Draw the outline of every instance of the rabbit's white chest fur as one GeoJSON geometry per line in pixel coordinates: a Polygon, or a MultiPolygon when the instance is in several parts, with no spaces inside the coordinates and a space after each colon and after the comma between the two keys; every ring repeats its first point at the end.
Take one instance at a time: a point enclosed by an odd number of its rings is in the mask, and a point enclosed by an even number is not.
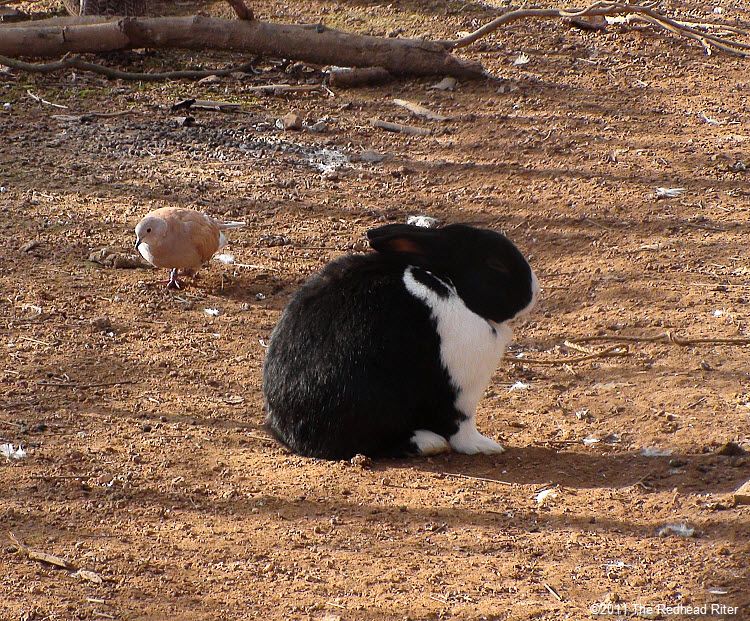
{"type": "Polygon", "coordinates": [[[469,309],[452,286],[440,281],[449,291],[449,295],[443,296],[416,279],[413,274],[413,267],[408,267],[404,273],[403,280],[407,290],[426,304],[431,311],[440,339],[441,361],[448,372],[457,394],[455,408],[472,420],[477,406],[512,336],[512,330],[507,323],[498,324],[489,322],[469,309]]]}

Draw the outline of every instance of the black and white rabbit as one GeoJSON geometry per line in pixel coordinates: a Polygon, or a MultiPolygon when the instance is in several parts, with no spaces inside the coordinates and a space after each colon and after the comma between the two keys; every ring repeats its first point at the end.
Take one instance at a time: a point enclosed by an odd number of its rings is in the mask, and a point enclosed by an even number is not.
{"type": "Polygon", "coordinates": [[[333,459],[349,458],[358,453],[374,456],[430,455],[451,449],[467,454],[503,452],[502,446],[477,431],[474,418],[476,407],[512,335],[509,321],[530,311],[540,290],[530,265],[512,242],[497,232],[457,224],[435,229],[393,223],[368,231],[368,239],[375,252],[338,258],[306,282],[290,301],[272,334],[264,366],[264,387],[269,428],[282,443],[301,455],[333,459]]]}

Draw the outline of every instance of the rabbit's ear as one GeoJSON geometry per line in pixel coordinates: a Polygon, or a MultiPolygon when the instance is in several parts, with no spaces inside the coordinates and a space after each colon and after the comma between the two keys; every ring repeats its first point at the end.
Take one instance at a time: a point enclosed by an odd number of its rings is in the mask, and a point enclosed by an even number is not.
{"type": "Polygon", "coordinates": [[[426,258],[440,254],[443,243],[443,236],[439,229],[431,229],[403,224],[392,224],[369,230],[367,234],[371,247],[382,254],[403,254],[426,258]]]}

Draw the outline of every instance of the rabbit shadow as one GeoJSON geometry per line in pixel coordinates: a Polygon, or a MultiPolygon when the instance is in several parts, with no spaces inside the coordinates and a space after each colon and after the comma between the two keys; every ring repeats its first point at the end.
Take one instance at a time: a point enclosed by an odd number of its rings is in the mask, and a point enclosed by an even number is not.
{"type": "Polygon", "coordinates": [[[734,492],[750,476],[750,465],[741,456],[721,455],[714,452],[705,454],[673,453],[667,456],[651,457],[638,452],[586,452],[567,450],[560,451],[542,446],[507,447],[505,453],[497,456],[473,456],[450,453],[423,459],[378,461],[373,465],[375,470],[417,470],[434,474],[440,477],[462,479],[484,483],[490,486],[536,485],[542,487],[558,486],[575,489],[610,488],[620,489],[638,486],[647,491],[654,491],[677,488],[692,493],[704,493],[721,494],[734,492]]]}

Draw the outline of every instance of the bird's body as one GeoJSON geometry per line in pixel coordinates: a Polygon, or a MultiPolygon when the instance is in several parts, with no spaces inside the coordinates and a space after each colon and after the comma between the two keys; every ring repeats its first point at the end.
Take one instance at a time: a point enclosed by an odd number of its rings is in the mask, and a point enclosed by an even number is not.
{"type": "Polygon", "coordinates": [[[243,222],[221,222],[203,213],[190,209],[170,207],[164,207],[151,212],[144,217],[135,228],[137,250],[147,261],[156,267],[172,269],[169,286],[179,287],[176,277],[178,269],[183,274],[194,275],[218,251],[225,246],[227,242],[223,230],[245,226],[243,222]]]}

